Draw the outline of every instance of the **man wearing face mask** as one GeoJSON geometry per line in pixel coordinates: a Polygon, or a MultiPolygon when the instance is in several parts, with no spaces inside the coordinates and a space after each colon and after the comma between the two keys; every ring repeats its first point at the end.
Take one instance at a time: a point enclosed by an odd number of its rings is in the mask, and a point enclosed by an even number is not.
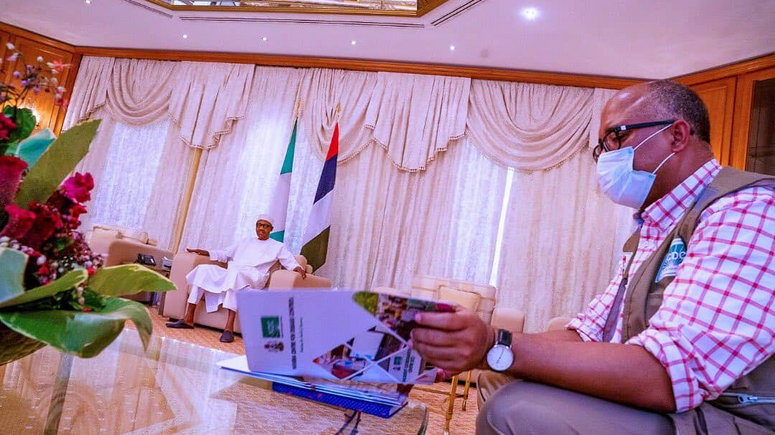
{"type": "Polygon", "coordinates": [[[623,89],[608,101],[602,114],[599,144],[594,151],[600,187],[614,202],[636,209],[637,230],[625,245],[618,272],[607,289],[562,330],[535,334],[517,334],[493,330],[470,311],[419,314],[412,337],[413,345],[424,358],[451,374],[478,367],[492,370],[479,377],[480,413],[477,420],[477,433],[604,433],[711,434],[770,433],[775,429],[775,268],[775,178],[721,167],[708,146],[710,129],[707,110],[694,91],[670,81],[656,81],[623,89]]]}

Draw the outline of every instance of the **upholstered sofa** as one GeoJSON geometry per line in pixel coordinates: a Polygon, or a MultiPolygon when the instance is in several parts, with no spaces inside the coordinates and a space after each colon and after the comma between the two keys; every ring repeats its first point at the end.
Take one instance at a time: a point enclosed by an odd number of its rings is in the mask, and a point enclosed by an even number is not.
{"type": "MultiPolygon", "coordinates": [[[[171,260],[173,256],[171,251],[156,246],[156,241],[148,236],[147,232],[140,230],[117,226],[101,225],[96,225],[86,233],[86,239],[92,251],[103,256],[104,266],[111,266],[137,262],[139,254],[153,257],[155,266],[147,266],[156,269],[161,269],[164,259],[171,260]]],[[[151,300],[151,294],[145,292],[125,297],[146,302],[151,300]]]]}
{"type": "Polygon", "coordinates": [[[116,265],[136,262],[139,254],[153,256],[157,268],[161,268],[163,258],[172,259],[172,252],[158,247],[155,239],[150,238],[146,232],[139,230],[116,226],[96,225],[86,233],[87,241],[92,251],[103,256],[106,266],[116,265]]]}
{"type": "MultiPolygon", "coordinates": [[[[189,287],[186,281],[186,275],[197,266],[201,264],[216,264],[225,265],[211,261],[209,257],[183,251],[175,256],[169,278],[175,283],[177,290],[164,293],[164,302],[160,306],[160,314],[175,319],[181,319],[185,312],[189,291],[189,287]]],[[[312,268],[308,265],[305,257],[297,255],[296,260],[308,272],[304,280],[299,273],[281,268],[278,262],[270,273],[269,279],[265,288],[269,290],[281,290],[311,288],[330,288],[332,283],[329,279],[318,276],[312,274],[312,268]]],[[[194,323],[221,329],[225,325],[227,317],[227,310],[221,308],[217,311],[212,313],[206,312],[203,298],[197,308],[194,323]]],[[[235,324],[235,332],[240,332],[238,314],[235,324]]]]}

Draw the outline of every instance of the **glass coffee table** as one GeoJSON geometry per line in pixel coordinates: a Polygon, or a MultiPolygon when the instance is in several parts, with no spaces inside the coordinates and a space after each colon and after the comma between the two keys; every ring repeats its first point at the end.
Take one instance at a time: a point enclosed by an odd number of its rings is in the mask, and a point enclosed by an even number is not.
{"type": "Polygon", "coordinates": [[[135,331],[126,329],[112,345],[95,358],[83,359],[62,354],[49,347],[0,368],[0,429],[16,434],[88,433],[93,434],[187,434],[260,433],[351,434],[357,421],[357,434],[425,434],[429,413],[424,404],[411,401],[389,420],[366,414],[353,416],[352,411],[273,392],[271,383],[218,368],[215,363],[236,355],[168,338],[154,336],[146,353],[135,331]]]}

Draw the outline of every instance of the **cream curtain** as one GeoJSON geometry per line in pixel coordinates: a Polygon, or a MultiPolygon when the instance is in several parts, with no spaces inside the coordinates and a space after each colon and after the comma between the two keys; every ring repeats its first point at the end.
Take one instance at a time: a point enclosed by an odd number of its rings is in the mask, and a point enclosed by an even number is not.
{"type": "Polygon", "coordinates": [[[95,111],[104,106],[110,109],[106,113],[119,122],[130,125],[144,125],[155,122],[164,116],[169,116],[178,128],[181,140],[190,147],[210,149],[216,146],[223,135],[231,131],[233,122],[244,117],[255,65],[195,62],[177,62],[90,57],[83,57],[72,97],[72,101],[65,123],[65,128],[92,117],[95,111]]]}
{"type": "Polygon", "coordinates": [[[93,173],[95,184],[87,214],[82,217],[83,226],[86,230],[95,224],[109,224],[141,229],[148,232],[151,237],[158,239],[159,246],[167,248],[171,247],[175,221],[180,209],[180,202],[187,174],[190,168],[192,151],[178,139],[179,132],[166,117],[154,123],[138,126],[121,123],[110,117],[105,107],[94,113],[94,117],[103,119],[98,135],[92,143],[88,154],[79,164],[75,171],[93,173]]]}
{"type": "Polygon", "coordinates": [[[178,68],[178,62],[151,61],[131,59],[116,59],[110,77],[110,84],[107,88],[107,106],[112,117],[122,123],[132,125],[145,125],[155,122],[168,113],[171,92],[177,76],[178,68]]]}
{"type": "Polygon", "coordinates": [[[602,194],[597,187],[594,163],[589,151],[576,154],[555,170],[530,173],[515,173],[508,205],[500,265],[498,272],[499,303],[526,311],[526,330],[530,332],[542,331],[551,317],[574,315],[586,306],[594,295],[603,291],[611,277],[624,241],[630,232],[632,210],[615,204],[602,194]]]}
{"type": "Polygon", "coordinates": [[[170,103],[169,112],[174,122],[180,126],[181,138],[186,144],[196,148],[210,149],[216,147],[222,135],[231,131],[233,122],[244,117],[250,93],[250,85],[253,78],[254,65],[218,63],[182,62],[179,66],[179,74],[175,79],[175,85],[170,103]]]}
{"type": "Polygon", "coordinates": [[[305,69],[299,91],[299,97],[302,113],[301,119],[304,130],[308,132],[313,152],[324,160],[332,137],[335,124],[339,121],[339,151],[338,162],[341,164],[346,162],[367,146],[371,138],[371,132],[366,127],[366,117],[368,106],[377,82],[377,73],[323,69],[305,69]]]}
{"type": "Polygon", "coordinates": [[[290,136],[293,123],[296,92],[301,76],[300,70],[287,68],[256,67],[249,97],[251,104],[244,119],[236,123],[233,133],[223,137],[221,146],[203,151],[181,247],[222,248],[239,239],[255,233],[255,220],[258,215],[268,211],[290,136]]]}
{"type": "MultiPolygon", "coordinates": [[[[439,156],[436,162],[424,172],[398,171],[385,156],[385,151],[377,145],[367,146],[358,156],[337,169],[331,236],[327,263],[317,273],[332,278],[335,286],[356,289],[366,289],[378,286],[408,287],[415,272],[487,282],[491,271],[501,205],[507,170],[494,164],[464,140],[439,156]]],[[[306,147],[310,146],[305,140],[298,143],[291,194],[290,224],[286,231],[286,242],[295,253],[301,248],[301,239],[322,164],[306,147]]]]}
{"type": "Polygon", "coordinates": [[[522,171],[537,171],[550,169],[561,164],[584,147],[593,113],[592,101],[593,89],[492,81],[472,80],[467,129],[473,143],[485,154],[499,164],[522,171]]]}
{"type": "Polygon", "coordinates": [[[386,149],[388,158],[400,169],[410,171],[425,170],[428,164],[435,159],[437,154],[446,150],[450,142],[461,138],[465,133],[471,79],[465,78],[391,73],[378,73],[378,80],[371,99],[366,117],[367,127],[373,129],[373,139],[386,149]]]}
{"type": "Polygon", "coordinates": [[[313,151],[322,159],[326,154],[336,122],[339,122],[340,136],[339,164],[344,164],[373,143],[379,143],[387,151],[386,155],[398,169],[412,172],[425,169],[438,153],[445,151],[450,143],[464,136],[471,79],[407,74],[359,72],[320,69],[305,70],[299,92],[300,104],[302,108],[304,129],[309,132],[313,151]]]}
{"type": "Polygon", "coordinates": [[[107,89],[110,85],[110,80],[115,58],[95,57],[86,56],[82,58],[67,110],[63,130],[73,125],[91,118],[94,113],[106,104],[107,96],[107,89]]]}

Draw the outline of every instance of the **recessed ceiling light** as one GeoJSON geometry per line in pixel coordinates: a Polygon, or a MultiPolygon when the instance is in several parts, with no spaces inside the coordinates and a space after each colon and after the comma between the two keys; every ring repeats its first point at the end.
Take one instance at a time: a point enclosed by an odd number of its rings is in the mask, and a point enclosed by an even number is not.
{"type": "Polygon", "coordinates": [[[91,4],[91,0],[85,0],[86,5],[87,4],[91,4]]]}
{"type": "Polygon", "coordinates": [[[264,35],[261,39],[263,40],[261,41],[266,41],[269,39],[265,36],[264,35]]]}
{"type": "Polygon", "coordinates": [[[187,34],[183,34],[182,37],[183,39],[187,39],[188,37],[188,35],[187,34]]]}
{"type": "Polygon", "coordinates": [[[450,45],[449,48],[450,51],[455,51],[456,48],[455,45],[450,45]]]}
{"type": "Polygon", "coordinates": [[[357,41],[355,40],[351,40],[351,45],[356,45],[357,43],[357,41]]]}
{"type": "Polygon", "coordinates": [[[536,19],[538,17],[539,13],[538,9],[534,7],[529,7],[522,9],[521,14],[526,20],[532,21],[536,19]]]}

